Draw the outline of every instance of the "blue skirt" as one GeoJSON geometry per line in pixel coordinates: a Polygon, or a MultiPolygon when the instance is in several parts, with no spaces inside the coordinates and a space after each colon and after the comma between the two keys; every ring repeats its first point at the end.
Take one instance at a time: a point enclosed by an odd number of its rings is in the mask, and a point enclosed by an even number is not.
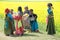
{"type": "Polygon", "coordinates": [[[31,31],[35,31],[38,30],[38,25],[37,21],[30,21],[31,29],[31,31]]]}

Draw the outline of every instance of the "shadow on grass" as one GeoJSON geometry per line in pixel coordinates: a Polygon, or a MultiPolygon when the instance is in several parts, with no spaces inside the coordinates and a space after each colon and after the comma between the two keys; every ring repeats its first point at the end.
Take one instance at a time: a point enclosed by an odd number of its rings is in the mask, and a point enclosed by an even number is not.
{"type": "Polygon", "coordinates": [[[30,37],[28,36],[34,37],[38,37],[40,36],[36,34],[44,34],[41,32],[30,32],[32,33],[23,34],[22,36],[20,35],[13,35],[10,37],[30,37]]]}
{"type": "Polygon", "coordinates": [[[23,34],[22,36],[20,35],[12,35],[9,37],[30,37],[28,36],[35,37],[39,37],[39,35],[33,34],[23,34]]]}
{"type": "Polygon", "coordinates": [[[25,34],[22,36],[31,36],[38,37],[38,35],[32,34],[25,34]]]}

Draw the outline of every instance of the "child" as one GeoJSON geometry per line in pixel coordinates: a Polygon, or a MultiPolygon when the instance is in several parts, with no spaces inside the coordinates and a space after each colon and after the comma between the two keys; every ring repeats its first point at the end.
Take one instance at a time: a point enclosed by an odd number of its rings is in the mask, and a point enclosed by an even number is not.
{"type": "Polygon", "coordinates": [[[55,30],[54,19],[54,17],[52,9],[53,9],[52,6],[53,6],[52,3],[48,3],[48,21],[47,28],[48,34],[52,35],[56,33],[55,30]]]}
{"type": "Polygon", "coordinates": [[[22,12],[22,8],[20,7],[18,7],[18,15],[16,15],[14,19],[16,20],[16,31],[14,31],[14,34],[17,35],[22,35],[24,33],[24,29],[22,21],[22,17],[23,13],[22,12]],[[19,21],[22,25],[20,26],[18,26],[19,22],[18,24],[19,21]]]}
{"type": "MultiPolygon", "coordinates": [[[[14,17],[13,13],[14,15],[14,10],[12,9],[11,8],[10,12],[13,18],[13,28],[11,29],[14,29],[15,32],[15,26],[14,17]]],[[[12,33],[13,35],[13,30],[12,33]]]]}
{"type": "Polygon", "coordinates": [[[31,31],[34,32],[39,32],[38,27],[37,19],[37,15],[33,13],[33,9],[30,9],[30,13],[29,17],[30,19],[31,31]]]}
{"type": "Polygon", "coordinates": [[[26,6],[24,9],[26,10],[24,11],[24,15],[23,15],[24,19],[26,18],[26,20],[24,20],[24,25],[26,24],[26,26],[24,26],[25,27],[25,29],[30,29],[29,27],[30,27],[30,20],[29,19],[28,16],[26,16],[26,13],[27,15],[30,15],[29,10],[28,10],[28,6],[26,6]],[[25,17],[24,16],[25,16],[25,17]]]}
{"type": "Polygon", "coordinates": [[[9,9],[8,8],[6,9],[5,10],[6,15],[5,13],[6,17],[5,15],[5,23],[4,28],[4,32],[6,36],[13,35],[14,28],[13,19],[12,15],[11,14],[9,9]]]}
{"type": "Polygon", "coordinates": [[[27,6],[23,9],[25,9],[24,14],[26,13],[29,14],[28,6],[27,6]]]}

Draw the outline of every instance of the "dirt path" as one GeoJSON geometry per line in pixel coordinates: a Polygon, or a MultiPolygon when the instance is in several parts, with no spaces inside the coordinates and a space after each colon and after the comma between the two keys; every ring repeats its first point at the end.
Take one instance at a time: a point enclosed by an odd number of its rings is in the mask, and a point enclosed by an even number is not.
{"type": "Polygon", "coordinates": [[[22,36],[6,36],[2,33],[0,33],[0,40],[60,40],[60,38],[50,35],[38,33],[28,33],[27,35],[27,33],[22,36]]]}

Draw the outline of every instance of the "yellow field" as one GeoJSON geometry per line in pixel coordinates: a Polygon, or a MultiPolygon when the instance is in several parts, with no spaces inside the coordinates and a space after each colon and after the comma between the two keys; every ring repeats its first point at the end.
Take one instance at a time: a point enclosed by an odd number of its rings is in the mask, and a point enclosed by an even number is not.
{"type": "MultiPolygon", "coordinates": [[[[34,9],[34,14],[35,12],[38,16],[38,21],[41,22],[46,22],[46,18],[48,13],[47,12],[47,4],[50,2],[0,2],[0,14],[3,14],[4,16],[4,11],[6,8],[13,9],[14,9],[15,12],[17,12],[17,10],[18,6],[22,6],[24,12],[24,7],[27,6],[28,6],[30,10],[31,8],[34,9]]],[[[60,2],[52,2],[54,9],[54,16],[55,22],[59,22],[60,24],[60,17],[59,19],[60,15],[60,2]]]]}

